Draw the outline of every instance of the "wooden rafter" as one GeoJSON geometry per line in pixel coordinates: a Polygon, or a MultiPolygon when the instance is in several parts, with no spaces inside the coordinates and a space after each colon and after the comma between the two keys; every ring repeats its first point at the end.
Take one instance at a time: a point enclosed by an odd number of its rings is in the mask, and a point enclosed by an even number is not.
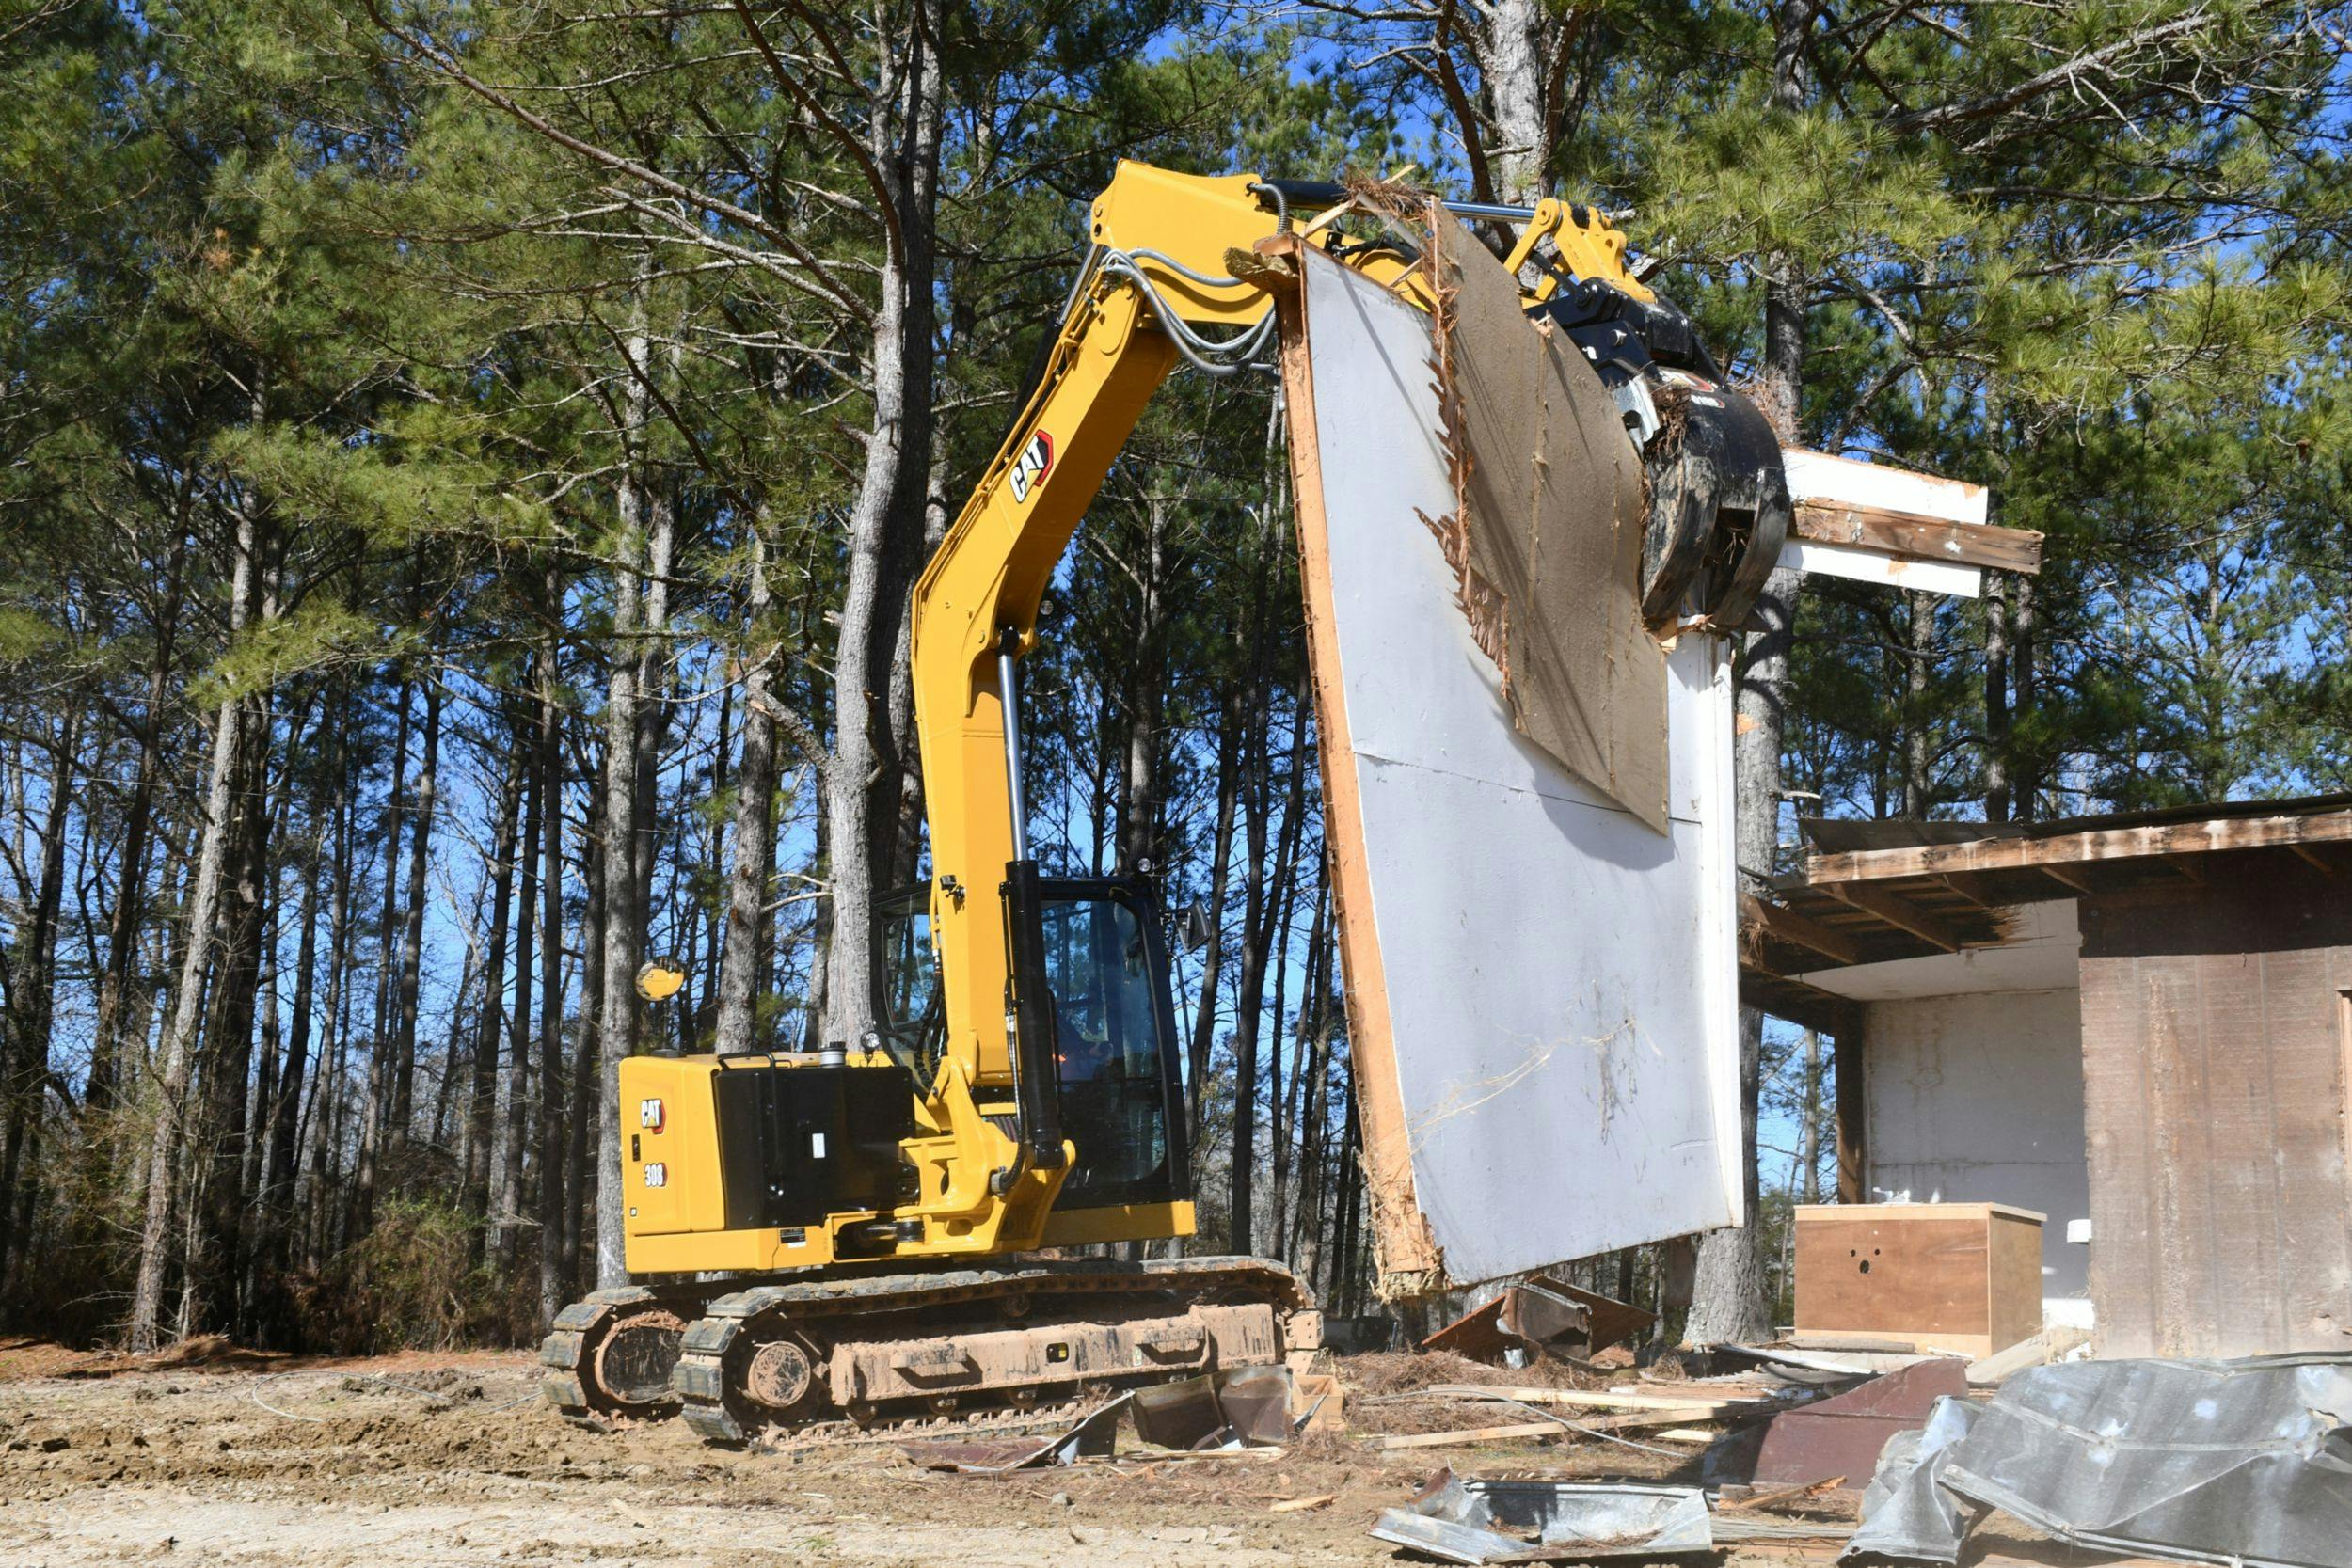
{"type": "Polygon", "coordinates": [[[2032,868],[2042,876],[2077,894],[2094,892],[2088,880],[2080,871],[2060,863],[2042,863],[2032,868]]]}
{"type": "Polygon", "coordinates": [[[2341,867],[2330,857],[2309,844],[2290,844],[2289,848],[2298,857],[2331,879],[2338,878],[2341,874],[2341,867]]]}
{"type": "Polygon", "coordinates": [[[1743,930],[1755,931],[1803,948],[1845,966],[1863,962],[1861,949],[1851,936],[1791,909],[1743,894],[1740,899],[1740,918],[1743,930]]]}
{"type": "Polygon", "coordinates": [[[1858,1004],[1799,980],[1767,974],[1752,969],[1743,969],[1740,978],[1739,992],[1740,1005],[1834,1037],[1842,1037],[1855,1028],[1861,1011],[1858,1004]]]}
{"type": "Polygon", "coordinates": [[[1933,881],[1978,908],[1988,911],[2001,908],[2001,904],[1981,895],[1965,884],[1962,879],[1952,876],[1937,876],[1933,881]]]}
{"type": "Polygon", "coordinates": [[[1824,890],[1844,902],[1897,927],[1947,952],[1959,953],[1967,943],[1962,934],[1943,918],[1925,910],[1885,888],[1867,883],[1820,883],[1824,890]]]}

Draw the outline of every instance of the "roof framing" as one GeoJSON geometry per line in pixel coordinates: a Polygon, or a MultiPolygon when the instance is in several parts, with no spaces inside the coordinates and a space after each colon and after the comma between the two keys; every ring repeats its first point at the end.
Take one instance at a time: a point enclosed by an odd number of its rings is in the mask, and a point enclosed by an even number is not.
{"type": "Polygon", "coordinates": [[[2137,860],[2162,860],[2242,849],[2352,843],[2352,809],[2318,813],[2224,818],[2090,831],[2042,837],[1987,838],[1969,842],[1809,855],[1803,877],[1808,885],[1868,883],[1907,878],[2036,868],[2078,891],[2084,885],[2066,869],[2092,863],[2137,860]]]}

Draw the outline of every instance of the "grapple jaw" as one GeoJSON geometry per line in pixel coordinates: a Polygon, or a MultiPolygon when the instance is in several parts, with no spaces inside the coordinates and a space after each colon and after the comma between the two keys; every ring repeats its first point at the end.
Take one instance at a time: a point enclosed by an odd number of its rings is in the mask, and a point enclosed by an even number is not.
{"type": "Polygon", "coordinates": [[[1597,278],[1568,280],[1531,314],[1567,335],[1586,356],[1619,405],[1629,436],[1643,455],[1648,493],[1642,579],[1644,618],[1663,632],[1695,617],[1721,630],[1739,630],[1748,622],[1788,533],[1792,511],[1778,438],[1749,398],[1725,384],[1687,316],[1663,296],[1639,301],[1597,278]]]}
{"type": "Polygon", "coordinates": [[[1792,511],[1778,439],[1755,404],[1735,389],[1667,371],[1659,373],[1661,427],[1643,450],[1649,500],[1643,562],[1643,614],[1652,627],[1666,628],[1689,615],[1702,616],[1717,629],[1739,630],[1750,618],[1788,532],[1792,511]]]}

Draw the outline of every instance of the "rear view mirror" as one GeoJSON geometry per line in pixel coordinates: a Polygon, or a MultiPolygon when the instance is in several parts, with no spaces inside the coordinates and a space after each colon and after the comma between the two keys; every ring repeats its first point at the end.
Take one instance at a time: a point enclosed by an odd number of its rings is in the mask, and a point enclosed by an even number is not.
{"type": "Polygon", "coordinates": [[[1213,929],[1207,909],[1197,899],[1187,905],[1178,917],[1177,933],[1186,952],[1197,952],[1207,946],[1213,935],[1213,929]]]}

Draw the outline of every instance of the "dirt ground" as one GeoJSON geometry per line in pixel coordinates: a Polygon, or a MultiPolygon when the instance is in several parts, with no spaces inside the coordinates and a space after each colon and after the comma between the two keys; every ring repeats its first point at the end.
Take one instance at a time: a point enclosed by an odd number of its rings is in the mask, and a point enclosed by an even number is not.
{"type": "MultiPolygon", "coordinates": [[[[0,1565],[39,1568],[124,1562],[386,1568],[405,1564],[595,1564],[773,1568],[824,1563],[1024,1568],[1082,1560],[1092,1568],[1269,1568],[1278,1563],[1386,1563],[1404,1560],[1364,1533],[1383,1507],[1403,1501],[1445,1464],[1470,1474],[1689,1477],[1689,1466],[1597,1443],[1380,1453],[1367,1430],[1430,1430],[1433,1407],[1369,1401],[1455,1376],[1470,1364],[1400,1367],[1396,1356],[1339,1363],[1357,1394],[1346,1434],[1313,1437],[1281,1456],[1092,1465],[990,1479],[927,1472],[886,1441],[776,1453],[707,1448],[674,1420],[605,1435],[566,1425],[538,1402],[533,1358],[521,1352],[307,1362],[215,1350],[156,1367],[29,1345],[0,1344],[0,1565]]],[[[1730,1558],[1741,1565],[1788,1560],[1786,1546],[1730,1558]]],[[[1484,1420],[1459,1406],[1436,1406],[1458,1426],[1484,1420]]]]}

